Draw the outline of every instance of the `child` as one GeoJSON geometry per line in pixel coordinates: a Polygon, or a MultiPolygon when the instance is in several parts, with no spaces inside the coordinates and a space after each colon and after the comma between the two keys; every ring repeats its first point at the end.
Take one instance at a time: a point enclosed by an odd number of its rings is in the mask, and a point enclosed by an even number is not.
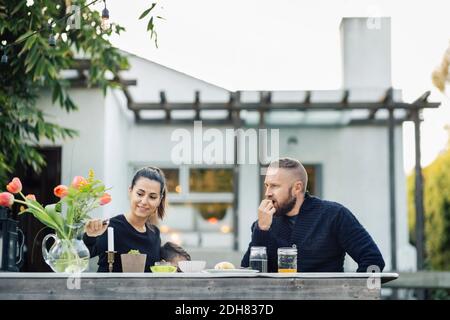
{"type": "Polygon", "coordinates": [[[180,272],[182,271],[178,268],[178,262],[181,261],[190,261],[191,259],[190,255],[181,247],[171,242],[166,242],[161,248],[161,258],[163,261],[170,262],[172,265],[177,267],[177,271],[180,272]]]}

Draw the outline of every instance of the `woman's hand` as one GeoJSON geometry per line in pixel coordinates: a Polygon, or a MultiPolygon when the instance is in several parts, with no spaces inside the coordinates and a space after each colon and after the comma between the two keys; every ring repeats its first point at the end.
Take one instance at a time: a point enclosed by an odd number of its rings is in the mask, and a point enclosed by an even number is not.
{"type": "Polygon", "coordinates": [[[104,224],[102,219],[92,219],[87,222],[85,226],[85,233],[90,237],[96,237],[102,235],[107,229],[109,224],[109,220],[108,222],[104,224]]]}

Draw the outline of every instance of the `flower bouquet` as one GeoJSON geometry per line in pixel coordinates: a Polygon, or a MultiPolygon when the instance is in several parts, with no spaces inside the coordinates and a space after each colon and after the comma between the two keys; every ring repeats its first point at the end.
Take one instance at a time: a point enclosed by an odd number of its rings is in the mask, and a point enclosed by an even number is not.
{"type": "Polygon", "coordinates": [[[19,178],[15,178],[6,186],[7,192],[0,193],[0,206],[12,207],[13,203],[17,203],[21,205],[20,214],[30,213],[42,223],[55,231],[55,234],[49,234],[43,239],[42,248],[43,257],[46,263],[56,272],[81,272],[87,269],[90,255],[88,250],[82,240],[82,234],[85,222],[90,218],[89,213],[100,206],[111,202],[111,196],[106,191],[104,184],[99,180],[95,179],[93,170],[90,170],[87,179],[80,176],[75,176],[70,186],[59,185],[54,188],[54,194],[61,200],[56,203],[43,206],[37,201],[35,196],[31,194],[25,196],[22,192],[22,184],[19,178]],[[51,248],[47,252],[46,241],[52,237],[55,241],[51,248]],[[14,194],[19,195],[22,199],[16,199],[14,194]]]}

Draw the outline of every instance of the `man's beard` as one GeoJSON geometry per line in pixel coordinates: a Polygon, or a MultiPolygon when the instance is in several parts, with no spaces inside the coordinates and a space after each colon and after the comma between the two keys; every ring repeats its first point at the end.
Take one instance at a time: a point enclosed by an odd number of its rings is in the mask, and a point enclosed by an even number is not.
{"type": "Polygon", "coordinates": [[[297,200],[295,196],[292,196],[291,192],[289,192],[290,198],[277,209],[275,213],[276,216],[284,216],[292,210],[296,203],[296,199],[297,200]]]}

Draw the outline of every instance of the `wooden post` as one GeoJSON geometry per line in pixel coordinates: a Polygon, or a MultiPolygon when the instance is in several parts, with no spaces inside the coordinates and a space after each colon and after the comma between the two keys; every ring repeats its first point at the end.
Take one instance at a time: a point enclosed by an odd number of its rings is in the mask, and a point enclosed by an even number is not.
{"type": "Polygon", "coordinates": [[[240,103],[240,92],[237,92],[235,96],[230,98],[230,113],[234,131],[234,152],[233,175],[233,229],[234,233],[233,242],[233,250],[237,251],[239,248],[238,230],[239,226],[238,220],[239,198],[239,175],[240,173],[238,161],[238,153],[239,147],[238,145],[239,139],[236,133],[236,130],[241,127],[240,114],[239,110],[236,109],[235,106],[240,103]]]}
{"type": "Polygon", "coordinates": [[[397,270],[397,260],[396,251],[397,247],[396,234],[396,216],[395,177],[396,173],[395,166],[395,129],[394,108],[392,104],[392,93],[388,93],[386,101],[388,104],[389,119],[388,122],[388,146],[389,180],[389,200],[390,222],[391,253],[391,270],[397,270]]]}
{"type": "MultiPolygon", "coordinates": [[[[424,259],[425,255],[424,248],[425,241],[424,232],[424,217],[423,194],[423,180],[421,164],[420,130],[420,110],[417,108],[412,111],[412,116],[414,124],[415,136],[415,198],[415,203],[416,223],[415,228],[417,259],[417,270],[420,271],[424,269],[424,259]]],[[[419,290],[416,291],[418,299],[422,300],[426,298],[426,294],[425,290],[419,290]]]]}
{"type": "Polygon", "coordinates": [[[200,119],[200,93],[199,91],[195,91],[195,100],[194,104],[195,116],[195,121],[199,121],[200,119]]]}

